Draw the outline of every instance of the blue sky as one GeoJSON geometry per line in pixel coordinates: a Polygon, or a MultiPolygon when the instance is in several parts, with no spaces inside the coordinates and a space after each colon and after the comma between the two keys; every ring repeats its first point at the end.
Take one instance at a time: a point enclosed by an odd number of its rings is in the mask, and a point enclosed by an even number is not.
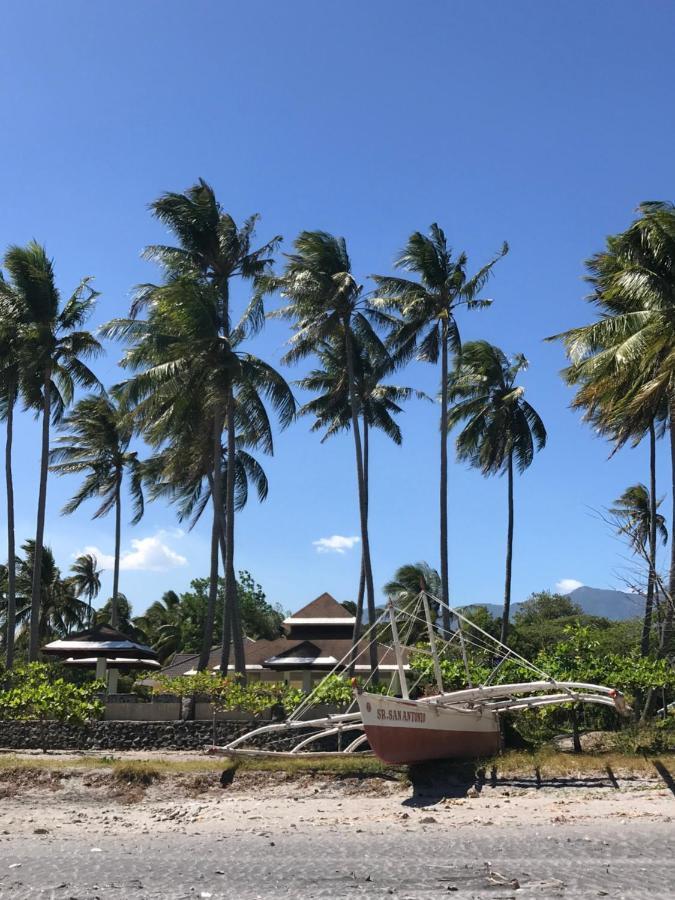
{"type": "MultiPolygon", "coordinates": [[[[64,294],[85,274],[94,274],[100,298],[93,325],[126,312],[133,285],[157,275],[140,257],[142,246],[165,238],[146,205],[164,190],[183,190],[201,176],[213,184],[224,206],[237,218],[261,212],[260,240],[281,232],[287,248],[301,228],[323,228],[346,236],[357,275],[385,272],[409,233],[437,221],[477,267],[507,239],[512,247],[489,286],[493,308],[460,316],[463,339],[486,338],[531,360],[522,382],[549,429],[549,445],[516,486],[515,600],[568,579],[599,587],[621,586],[622,548],[592,512],[609,504],[627,485],[646,478],[646,449],[627,450],[607,462],[608,449],[567,409],[571,396],[557,375],[565,360],[560,346],[542,343],[543,337],[588,320],[582,261],[601,246],[605,234],[623,229],[643,199],[673,199],[675,6],[665,0],[549,3],[443,0],[320,3],[296,0],[287,3],[148,0],[142,3],[8,1],[3,5],[0,68],[3,138],[0,144],[0,248],[35,238],[47,244],[64,294]]],[[[292,610],[326,589],[341,600],[354,598],[358,579],[358,544],[341,552],[319,552],[316,540],[358,535],[353,449],[349,434],[321,445],[302,419],[276,439],[276,456],[264,462],[272,489],[265,505],[251,504],[238,520],[236,567],[249,569],[273,600],[292,610]]],[[[401,420],[405,440],[401,449],[375,437],[372,455],[371,537],[376,584],[382,585],[402,562],[424,559],[437,565],[437,409],[411,402],[401,420]]],[[[507,485],[454,464],[450,471],[451,593],[454,603],[501,602],[507,485]]],[[[180,533],[172,508],[154,504],[137,527],[125,527],[122,587],[138,613],[170,587],[180,589],[207,571],[208,529],[180,533]]],[[[58,512],[75,487],[74,480],[50,478],[46,535],[64,571],[85,546],[111,554],[113,520],[90,521],[91,507],[64,519],[58,512]]],[[[21,540],[35,532],[39,433],[35,420],[23,414],[16,439],[17,536],[21,540]]],[[[287,324],[273,321],[255,342],[255,352],[278,364],[288,337],[287,324]]],[[[435,394],[438,372],[428,365],[413,364],[395,379],[435,394]]],[[[117,379],[120,348],[114,345],[95,369],[107,384],[117,379]]],[[[666,445],[659,448],[662,491],[666,493],[666,445]]],[[[243,306],[247,292],[238,288],[235,301],[243,306]]],[[[289,380],[301,376],[303,367],[286,372],[289,380]]]]}

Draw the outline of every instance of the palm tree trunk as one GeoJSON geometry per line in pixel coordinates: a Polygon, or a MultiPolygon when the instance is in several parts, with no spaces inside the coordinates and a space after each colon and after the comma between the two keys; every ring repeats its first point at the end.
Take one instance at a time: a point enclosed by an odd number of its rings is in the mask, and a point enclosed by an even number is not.
{"type": "MultiPolygon", "coordinates": [[[[222,633],[221,658],[220,666],[221,674],[227,675],[229,668],[230,650],[232,639],[232,610],[224,597],[222,625],[222,633]]],[[[222,565],[224,570],[226,564],[225,527],[223,518],[221,516],[219,531],[219,541],[222,565]]]]}
{"type": "Polygon", "coordinates": [[[672,634],[675,597],[675,392],[670,396],[669,407],[669,423],[671,454],[671,484],[673,507],[670,533],[671,543],[671,554],[668,591],[670,596],[666,598],[664,622],[658,652],[660,658],[664,657],[669,653],[672,634]]]}
{"type": "Polygon", "coordinates": [[[234,414],[234,397],[231,384],[228,389],[226,420],[227,424],[227,469],[225,507],[225,550],[226,554],[225,571],[225,607],[229,607],[231,619],[235,671],[245,680],[246,674],[242,628],[238,605],[237,587],[234,567],[235,483],[236,437],[234,414]]]}
{"type": "Polygon", "coordinates": [[[42,430],[40,476],[36,530],[31,597],[31,609],[29,651],[29,662],[37,661],[39,654],[40,624],[41,576],[47,491],[51,405],[51,366],[44,371],[43,388],[42,430]]]}
{"type": "Polygon", "coordinates": [[[512,560],[513,543],[514,519],[513,474],[513,454],[509,453],[507,466],[508,488],[508,516],[507,539],[506,566],[504,604],[500,639],[502,643],[506,643],[508,635],[511,598],[512,560]]]}
{"type": "Polygon", "coordinates": [[[218,588],[218,537],[222,512],[222,455],[221,450],[222,416],[217,411],[213,421],[212,444],[212,474],[209,479],[211,490],[213,512],[212,527],[209,584],[209,592],[199,659],[197,668],[200,672],[207,666],[213,643],[213,636],[218,588]]]}
{"type": "Polygon", "coordinates": [[[649,545],[649,569],[646,600],[641,641],[641,655],[645,657],[649,655],[655,584],[656,542],[656,460],[656,438],[654,420],[652,419],[649,425],[650,486],[650,522],[649,545]]]}
{"type": "Polygon", "coordinates": [[[7,615],[6,654],[6,669],[11,669],[13,665],[16,622],[16,564],[13,481],[12,464],[13,422],[16,388],[13,382],[8,387],[8,398],[6,428],[5,464],[6,474],[7,518],[8,576],[7,615]]]}
{"type": "Polygon", "coordinates": [[[117,473],[117,482],[115,492],[115,538],[113,586],[113,590],[111,604],[111,627],[118,628],[119,618],[118,602],[119,586],[120,556],[121,550],[121,497],[122,473],[119,469],[117,473]]]}
{"type": "MultiPolygon", "coordinates": [[[[365,568],[362,552],[361,559],[360,575],[352,643],[352,651],[348,673],[349,677],[354,677],[357,658],[357,649],[361,632],[363,619],[363,605],[365,590],[365,568]]],[[[369,439],[367,418],[363,417],[363,463],[367,511],[368,513],[369,490],[368,480],[369,476],[369,439]]]]}
{"type": "MultiPolygon", "coordinates": [[[[353,351],[349,321],[344,321],[345,346],[349,386],[349,397],[356,458],[361,538],[369,624],[371,628],[375,620],[375,600],[368,527],[368,509],[367,488],[364,470],[364,461],[358,413],[358,394],[356,390],[353,351]]],[[[369,644],[369,658],[373,681],[377,682],[379,678],[377,644],[372,635],[369,644]]]]}
{"type": "Polygon", "coordinates": [[[447,320],[443,319],[441,326],[441,415],[440,429],[441,437],[440,460],[440,551],[442,616],[443,637],[448,640],[450,632],[449,589],[448,538],[447,496],[448,466],[447,456],[448,424],[448,340],[447,320]]]}
{"type": "Polygon", "coordinates": [[[219,565],[218,550],[218,543],[219,525],[215,510],[212,525],[209,585],[209,592],[206,612],[203,625],[203,634],[197,670],[202,671],[208,664],[212,646],[218,586],[218,569],[219,565]]]}

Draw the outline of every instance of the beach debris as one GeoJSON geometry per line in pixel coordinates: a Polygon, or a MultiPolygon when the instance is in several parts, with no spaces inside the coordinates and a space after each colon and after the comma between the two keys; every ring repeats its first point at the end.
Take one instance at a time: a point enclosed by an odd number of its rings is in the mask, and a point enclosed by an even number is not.
{"type": "Polygon", "coordinates": [[[102,852],[102,849],[97,847],[94,847],[90,849],[90,853],[91,852],[99,853],[102,852]]]}
{"type": "Polygon", "coordinates": [[[8,868],[11,869],[13,869],[21,867],[23,865],[20,863],[12,863],[14,864],[10,864],[8,868]]]}

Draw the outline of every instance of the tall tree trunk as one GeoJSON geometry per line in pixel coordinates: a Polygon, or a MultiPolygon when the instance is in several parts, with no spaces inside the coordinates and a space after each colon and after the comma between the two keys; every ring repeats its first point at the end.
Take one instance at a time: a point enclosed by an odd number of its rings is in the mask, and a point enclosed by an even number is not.
{"type": "Polygon", "coordinates": [[[209,584],[209,592],[198,666],[199,671],[205,668],[208,662],[213,643],[213,636],[218,588],[218,539],[222,509],[222,453],[221,449],[222,417],[219,411],[215,412],[213,423],[212,440],[212,473],[209,479],[211,491],[213,513],[212,526],[209,584]]]}
{"type": "Polygon", "coordinates": [[[31,597],[31,609],[29,651],[29,662],[37,661],[39,654],[40,627],[41,583],[41,568],[43,552],[44,530],[46,508],[51,407],[51,366],[44,371],[43,385],[42,433],[40,475],[34,555],[31,597]]]}
{"type": "Polygon", "coordinates": [[[234,565],[235,528],[235,488],[236,434],[234,410],[235,408],[232,384],[228,388],[226,417],[227,431],[227,470],[225,504],[225,608],[229,607],[231,622],[235,670],[245,681],[246,673],[243,638],[234,565]]]}
{"type": "Polygon", "coordinates": [[[507,539],[506,566],[505,582],[504,603],[500,639],[502,643],[506,643],[508,635],[511,598],[512,560],[513,543],[514,519],[513,474],[513,455],[511,451],[508,457],[507,469],[508,485],[508,516],[507,539]]]}
{"type": "Polygon", "coordinates": [[[203,633],[197,670],[202,671],[208,664],[212,647],[218,587],[218,571],[219,567],[218,546],[219,525],[215,510],[212,523],[209,586],[209,592],[206,612],[203,625],[203,633]]]}
{"type": "Polygon", "coordinates": [[[650,488],[650,522],[649,545],[649,568],[646,599],[641,641],[641,654],[645,657],[649,655],[655,584],[656,556],[656,542],[657,538],[656,523],[657,508],[656,493],[656,438],[654,420],[652,419],[649,425],[650,488]]]}
{"type": "Polygon", "coordinates": [[[16,395],[16,385],[12,382],[8,387],[6,431],[5,463],[7,507],[8,586],[7,605],[6,664],[7,670],[13,667],[16,620],[16,564],[13,481],[12,467],[13,420],[16,395]]]}
{"type": "MultiPolygon", "coordinates": [[[[357,650],[363,622],[363,605],[365,590],[365,569],[362,551],[358,593],[357,598],[355,619],[352,642],[352,653],[348,673],[349,677],[354,677],[357,658],[357,650]]],[[[368,515],[369,489],[368,479],[369,475],[369,445],[368,424],[364,415],[363,424],[364,429],[363,436],[363,460],[366,502],[366,512],[368,515]]]]}
{"type": "MultiPolygon", "coordinates": [[[[222,636],[220,670],[223,675],[227,675],[229,670],[230,650],[232,639],[232,610],[224,597],[223,609],[222,628],[222,636]]],[[[219,539],[221,558],[223,569],[225,569],[227,557],[225,543],[225,527],[224,520],[221,516],[219,532],[219,539]]]]}
{"type": "Polygon", "coordinates": [[[665,599],[665,613],[658,653],[659,657],[664,658],[669,653],[672,636],[675,598],[675,392],[672,392],[669,403],[669,423],[671,458],[672,517],[670,530],[671,554],[668,591],[670,596],[665,599]]]}
{"type": "MultiPolygon", "coordinates": [[[[368,506],[364,468],[364,462],[358,412],[358,395],[356,384],[353,351],[349,321],[343,321],[349,388],[349,398],[356,459],[361,537],[369,626],[371,628],[376,618],[375,609],[375,599],[368,529],[368,506]]],[[[379,678],[377,644],[372,633],[369,644],[369,658],[373,681],[377,682],[379,678]]]]}
{"type": "Polygon", "coordinates": [[[115,538],[113,586],[113,590],[111,604],[111,626],[118,629],[119,621],[119,610],[118,605],[119,583],[120,560],[121,544],[121,488],[123,475],[121,469],[116,474],[117,482],[115,492],[115,538]]]}
{"type": "Polygon", "coordinates": [[[441,325],[441,410],[440,433],[441,442],[440,455],[440,565],[442,612],[442,623],[444,638],[448,639],[450,632],[449,593],[448,535],[447,496],[448,465],[447,456],[448,428],[448,334],[447,319],[443,318],[441,325]]]}

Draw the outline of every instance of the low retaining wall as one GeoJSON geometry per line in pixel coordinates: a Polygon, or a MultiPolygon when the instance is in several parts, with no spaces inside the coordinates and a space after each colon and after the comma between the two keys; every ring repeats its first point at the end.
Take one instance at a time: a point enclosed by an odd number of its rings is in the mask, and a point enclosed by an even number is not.
{"type": "MultiPolygon", "coordinates": [[[[55,722],[32,722],[0,721],[0,749],[88,750],[133,750],[154,749],[177,750],[199,750],[212,743],[214,736],[214,723],[206,721],[177,721],[173,722],[131,721],[96,721],[84,726],[71,725],[55,722]]],[[[254,727],[251,722],[232,721],[215,721],[215,740],[218,745],[224,744],[254,727]]]]}

